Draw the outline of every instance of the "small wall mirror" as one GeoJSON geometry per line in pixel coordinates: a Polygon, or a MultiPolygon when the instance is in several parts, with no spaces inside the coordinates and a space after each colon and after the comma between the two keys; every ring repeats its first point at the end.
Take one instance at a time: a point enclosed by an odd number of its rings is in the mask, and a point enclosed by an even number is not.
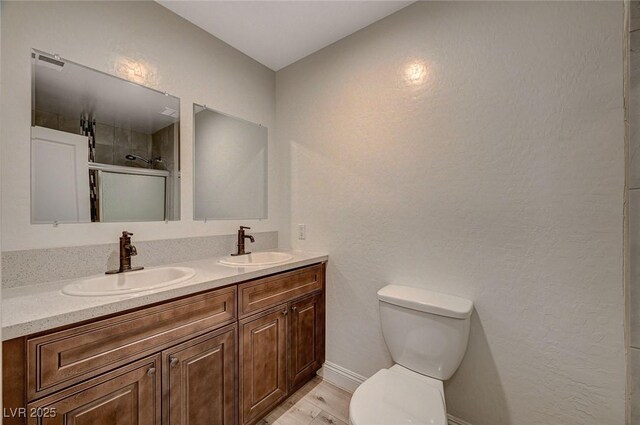
{"type": "Polygon", "coordinates": [[[266,127],[220,113],[202,106],[194,105],[194,220],[219,219],[267,219],[267,169],[268,131],[266,127]]]}
{"type": "Polygon", "coordinates": [[[179,138],[180,102],[178,98],[117,77],[94,70],[51,54],[32,50],[31,223],[120,222],[180,220],[180,183],[179,138]]]}

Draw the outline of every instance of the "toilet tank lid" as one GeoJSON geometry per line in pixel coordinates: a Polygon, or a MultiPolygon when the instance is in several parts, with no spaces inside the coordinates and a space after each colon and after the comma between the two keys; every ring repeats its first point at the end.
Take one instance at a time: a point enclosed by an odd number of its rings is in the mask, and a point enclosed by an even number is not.
{"type": "Polygon", "coordinates": [[[466,319],[470,317],[473,309],[473,303],[469,300],[455,296],[436,292],[424,289],[398,285],[388,285],[378,291],[378,300],[406,308],[438,315],[458,319],[466,319]]]}

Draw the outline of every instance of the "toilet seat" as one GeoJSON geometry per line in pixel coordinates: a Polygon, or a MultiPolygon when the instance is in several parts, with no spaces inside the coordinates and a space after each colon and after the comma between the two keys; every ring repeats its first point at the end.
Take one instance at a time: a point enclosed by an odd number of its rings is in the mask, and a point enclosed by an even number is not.
{"type": "Polygon", "coordinates": [[[382,369],[358,387],[352,397],[350,405],[350,425],[401,425],[405,424],[420,425],[447,425],[446,410],[442,388],[442,382],[419,374],[395,364],[391,369],[382,369]]]}

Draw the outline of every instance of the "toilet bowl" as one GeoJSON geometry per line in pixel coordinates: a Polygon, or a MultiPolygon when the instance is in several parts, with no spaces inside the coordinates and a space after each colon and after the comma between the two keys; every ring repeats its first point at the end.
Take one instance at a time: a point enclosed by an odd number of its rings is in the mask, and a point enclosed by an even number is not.
{"type": "Polygon", "coordinates": [[[446,410],[442,381],[424,376],[396,364],[389,369],[383,369],[379,371],[357,388],[351,400],[349,412],[349,420],[351,425],[393,425],[416,424],[447,425],[446,410]]]}
{"type": "Polygon", "coordinates": [[[381,289],[378,294],[383,335],[395,363],[390,369],[381,369],[357,388],[350,401],[349,420],[351,425],[447,425],[446,406],[443,385],[443,381],[451,377],[462,361],[468,342],[470,316],[473,309],[472,302],[462,298],[416,288],[396,285],[390,285],[381,289]]]}

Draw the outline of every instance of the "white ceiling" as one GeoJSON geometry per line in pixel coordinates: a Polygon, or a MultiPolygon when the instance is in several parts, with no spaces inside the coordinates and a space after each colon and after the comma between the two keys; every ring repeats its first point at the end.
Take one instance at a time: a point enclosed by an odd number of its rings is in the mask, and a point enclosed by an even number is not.
{"type": "Polygon", "coordinates": [[[412,1],[245,1],[155,0],[160,4],[261,63],[276,71],[413,3],[412,1]]]}

